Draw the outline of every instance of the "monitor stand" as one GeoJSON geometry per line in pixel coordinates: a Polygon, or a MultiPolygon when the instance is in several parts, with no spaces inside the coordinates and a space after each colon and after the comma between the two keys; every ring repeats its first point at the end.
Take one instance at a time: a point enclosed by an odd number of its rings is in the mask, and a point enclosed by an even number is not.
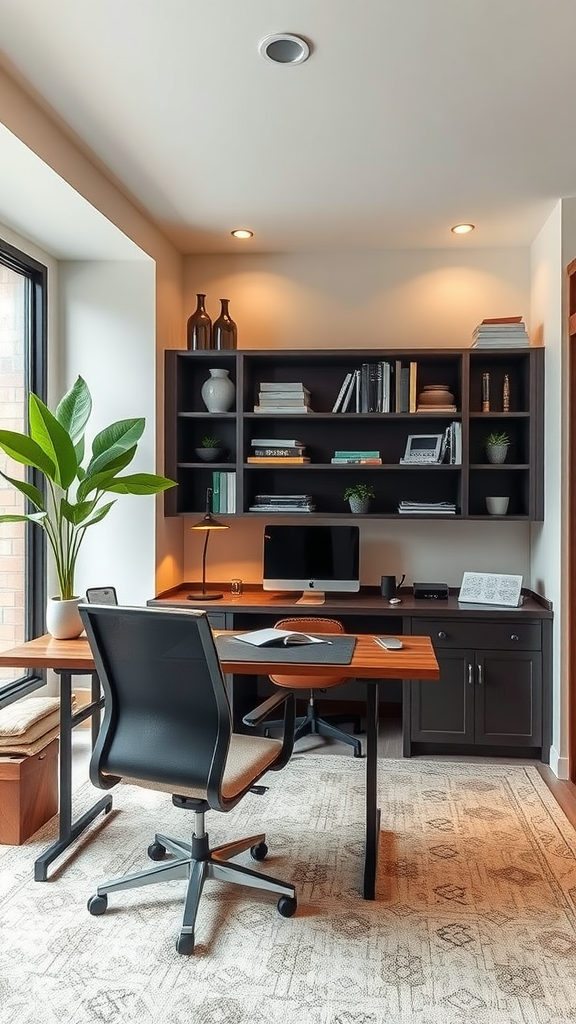
{"type": "Polygon", "coordinates": [[[305,591],[295,603],[297,604],[314,605],[323,605],[325,602],[325,593],[321,591],[305,591]]]}

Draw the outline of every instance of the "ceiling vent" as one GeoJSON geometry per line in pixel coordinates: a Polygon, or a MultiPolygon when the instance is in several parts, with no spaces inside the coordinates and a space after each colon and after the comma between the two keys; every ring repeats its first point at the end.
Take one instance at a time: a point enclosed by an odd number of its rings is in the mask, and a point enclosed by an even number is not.
{"type": "Polygon", "coordinates": [[[310,56],[310,46],[303,38],[291,34],[281,33],[267,36],[259,43],[259,51],[262,57],[274,63],[291,65],[303,63],[310,56]]]}

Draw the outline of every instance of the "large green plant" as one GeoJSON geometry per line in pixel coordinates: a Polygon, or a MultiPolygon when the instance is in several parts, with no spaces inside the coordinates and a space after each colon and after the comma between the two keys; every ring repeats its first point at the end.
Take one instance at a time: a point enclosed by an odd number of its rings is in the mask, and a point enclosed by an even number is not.
{"type": "Polygon", "coordinates": [[[0,448],[15,461],[38,470],[45,482],[44,489],[1,473],[37,510],[26,514],[0,514],[0,523],[28,520],[43,528],[54,555],[61,599],[66,600],[75,596],[74,576],[78,554],[87,529],[104,519],[117,500],[101,503],[107,493],[149,495],[158,493],[175,485],[174,481],[154,474],[138,473],[121,476],[122,471],[132,462],[145,426],[144,417],[116,421],[94,436],[90,458],[84,468],[85,446],[85,429],[92,410],[92,398],[86,382],[80,376],[52,413],[36,394],[31,394],[29,400],[29,434],[0,429],[0,448]]]}

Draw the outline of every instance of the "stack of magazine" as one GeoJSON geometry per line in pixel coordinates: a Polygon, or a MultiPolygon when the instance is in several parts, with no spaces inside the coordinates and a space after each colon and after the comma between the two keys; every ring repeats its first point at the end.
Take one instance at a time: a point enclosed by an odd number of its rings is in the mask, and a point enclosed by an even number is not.
{"type": "Polygon", "coordinates": [[[450,502],[424,502],[400,501],[398,508],[398,513],[403,514],[412,515],[416,514],[427,515],[456,515],[456,505],[450,502]]]}
{"type": "Polygon", "coordinates": [[[249,507],[249,512],[273,512],[279,514],[291,512],[300,512],[305,513],[314,512],[316,508],[311,495],[302,494],[286,495],[259,495],[255,495],[254,504],[249,507]]]}

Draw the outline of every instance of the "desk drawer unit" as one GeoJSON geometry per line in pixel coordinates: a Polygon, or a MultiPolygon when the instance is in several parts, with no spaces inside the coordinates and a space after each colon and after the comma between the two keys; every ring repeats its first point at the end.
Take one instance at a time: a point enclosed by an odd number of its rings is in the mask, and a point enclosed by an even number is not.
{"type": "Polygon", "coordinates": [[[540,650],[542,645],[541,622],[480,622],[469,620],[412,618],[412,634],[430,636],[435,648],[468,648],[498,650],[540,650]]]}
{"type": "Polygon", "coordinates": [[[441,673],[439,684],[429,684],[415,680],[404,691],[409,703],[404,716],[404,752],[409,755],[413,749],[459,750],[475,753],[497,752],[527,756],[540,755],[543,746],[542,685],[542,622],[502,619],[496,616],[493,621],[467,619],[413,618],[410,625],[413,634],[429,636],[434,646],[441,673]]]}

